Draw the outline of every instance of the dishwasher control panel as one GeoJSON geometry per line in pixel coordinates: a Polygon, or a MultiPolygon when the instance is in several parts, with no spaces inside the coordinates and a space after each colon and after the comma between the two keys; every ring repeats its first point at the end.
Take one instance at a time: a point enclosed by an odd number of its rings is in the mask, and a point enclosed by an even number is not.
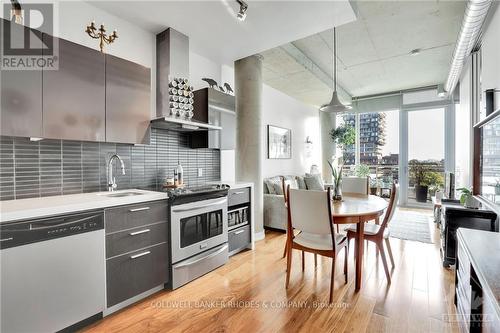
{"type": "Polygon", "coordinates": [[[63,215],[44,219],[28,220],[2,224],[0,227],[0,249],[4,249],[8,248],[62,237],[66,237],[87,232],[104,229],[104,215],[103,211],[94,211],[84,213],[63,215]]]}

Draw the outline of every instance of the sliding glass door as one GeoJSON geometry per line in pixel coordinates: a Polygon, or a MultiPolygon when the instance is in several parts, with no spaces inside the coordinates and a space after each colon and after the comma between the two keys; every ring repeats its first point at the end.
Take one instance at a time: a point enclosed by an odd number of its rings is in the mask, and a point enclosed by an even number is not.
{"type": "Polygon", "coordinates": [[[404,183],[406,198],[403,198],[407,205],[412,206],[430,206],[432,197],[437,189],[442,189],[444,185],[445,157],[445,108],[435,108],[419,110],[407,111],[407,147],[404,170],[407,170],[407,176],[404,183]]]}

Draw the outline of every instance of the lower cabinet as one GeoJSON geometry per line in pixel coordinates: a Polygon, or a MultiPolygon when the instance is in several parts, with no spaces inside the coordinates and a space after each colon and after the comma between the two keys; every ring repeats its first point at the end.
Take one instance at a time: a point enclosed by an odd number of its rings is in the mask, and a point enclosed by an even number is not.
{"type": "Polygon", "coordinates": [[[246,225],[241,227],[230,230],[228,234],[229,251],[229,255],[232,255],[246,248],[251,242],[251,234],[250,225],[246,225]]]}
{"type": "Polygon", "coordinates": [[[168,255],[167,257],[168,250],[167,243],[163,243],[146,248],[116,257],[109,259],[106,264],[107,276],[107,306],[110,307],[153,288],[166,282],[168,270],[168,255]]]}
{"type": "Polygon", "coordinates": [[[168,206],[167,201],[157,201],[118,207],[105,210],[106,240],[106,269],[107,309],[131,298],[168,282],[169,259],[170,246],[168,242],[168,206]]]}

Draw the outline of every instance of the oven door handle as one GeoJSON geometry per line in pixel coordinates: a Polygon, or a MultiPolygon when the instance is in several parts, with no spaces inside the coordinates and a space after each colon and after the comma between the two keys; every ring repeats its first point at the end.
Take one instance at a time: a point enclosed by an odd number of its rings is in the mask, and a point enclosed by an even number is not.
{"type": "Polygon", "coordinates": [[[189,208],[176,208],[172,209],[172,212],[176,213],[181,212],[194,211],[203,208],[220,205],[224,204],[226,201],[226,199],[203,205],[195,207],[189,208]]]}
{"type": "Polygon", "coordinates": [[[218,250],[205,256],[201,258],[196,259],[185,262],[182,263],[174,266],[175,269],[184,267],[192,265],[204,260],[214,257],[220,254],[226,250],[228,249],[228,244],[226,244],[218,250]]]}

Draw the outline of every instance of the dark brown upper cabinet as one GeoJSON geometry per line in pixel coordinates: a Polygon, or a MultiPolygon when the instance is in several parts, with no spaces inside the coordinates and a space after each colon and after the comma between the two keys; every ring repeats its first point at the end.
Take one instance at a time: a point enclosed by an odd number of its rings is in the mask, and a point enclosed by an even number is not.
{"type": "MultiPolygon", "coordinates": [[[[63,39],[56,39],[54,42],[56,53],[59,57],[58,70],[43,70],[43,137],[48,138],[89,141],[105,141],[105,55],[100,52],[63,39]]],[[[53,36],[43,34],[44,42],[53,36]]]]}
{"type": "MultiPolygon", "coordinates": [[[[1,75],[1,108],[0,112],[1,124],[1,135],[28,137],[42,137],[42,70],[2,70],[1,75]]],[[[2,25],[1,42],[4,45],[9,45],[17,47],[23,43],[27,34],[30,34],[30,46],[41,50],[42,46],[41,33],[3,19],[0,21],[2,25]],[[4,33],[10,29],[10,34],[4,33]]],[[[38,56],[42,55],[40,50],[38,56]]]]}
{"type": "Polygon", "coordinates": [[[236,124],[235,101],[235,96],[223,93],[214,89],[208,88],[203,88],[194,92],[194,115],[193,120],[221,127],[221,130],[216,130],[202,131],[190,133],[189,142],[191,148],[208,148],[226,150],[231,150],[235,149],[236,135],[236,124]]]}
{"type": "Polygon", "coordinates": [[[131,143],[148,143],[148,132],[150,121],[150,108],[151,88],[150,69],[129,61],[110,55],[106,55],[106,141],[110,142],[131,143]]]}

